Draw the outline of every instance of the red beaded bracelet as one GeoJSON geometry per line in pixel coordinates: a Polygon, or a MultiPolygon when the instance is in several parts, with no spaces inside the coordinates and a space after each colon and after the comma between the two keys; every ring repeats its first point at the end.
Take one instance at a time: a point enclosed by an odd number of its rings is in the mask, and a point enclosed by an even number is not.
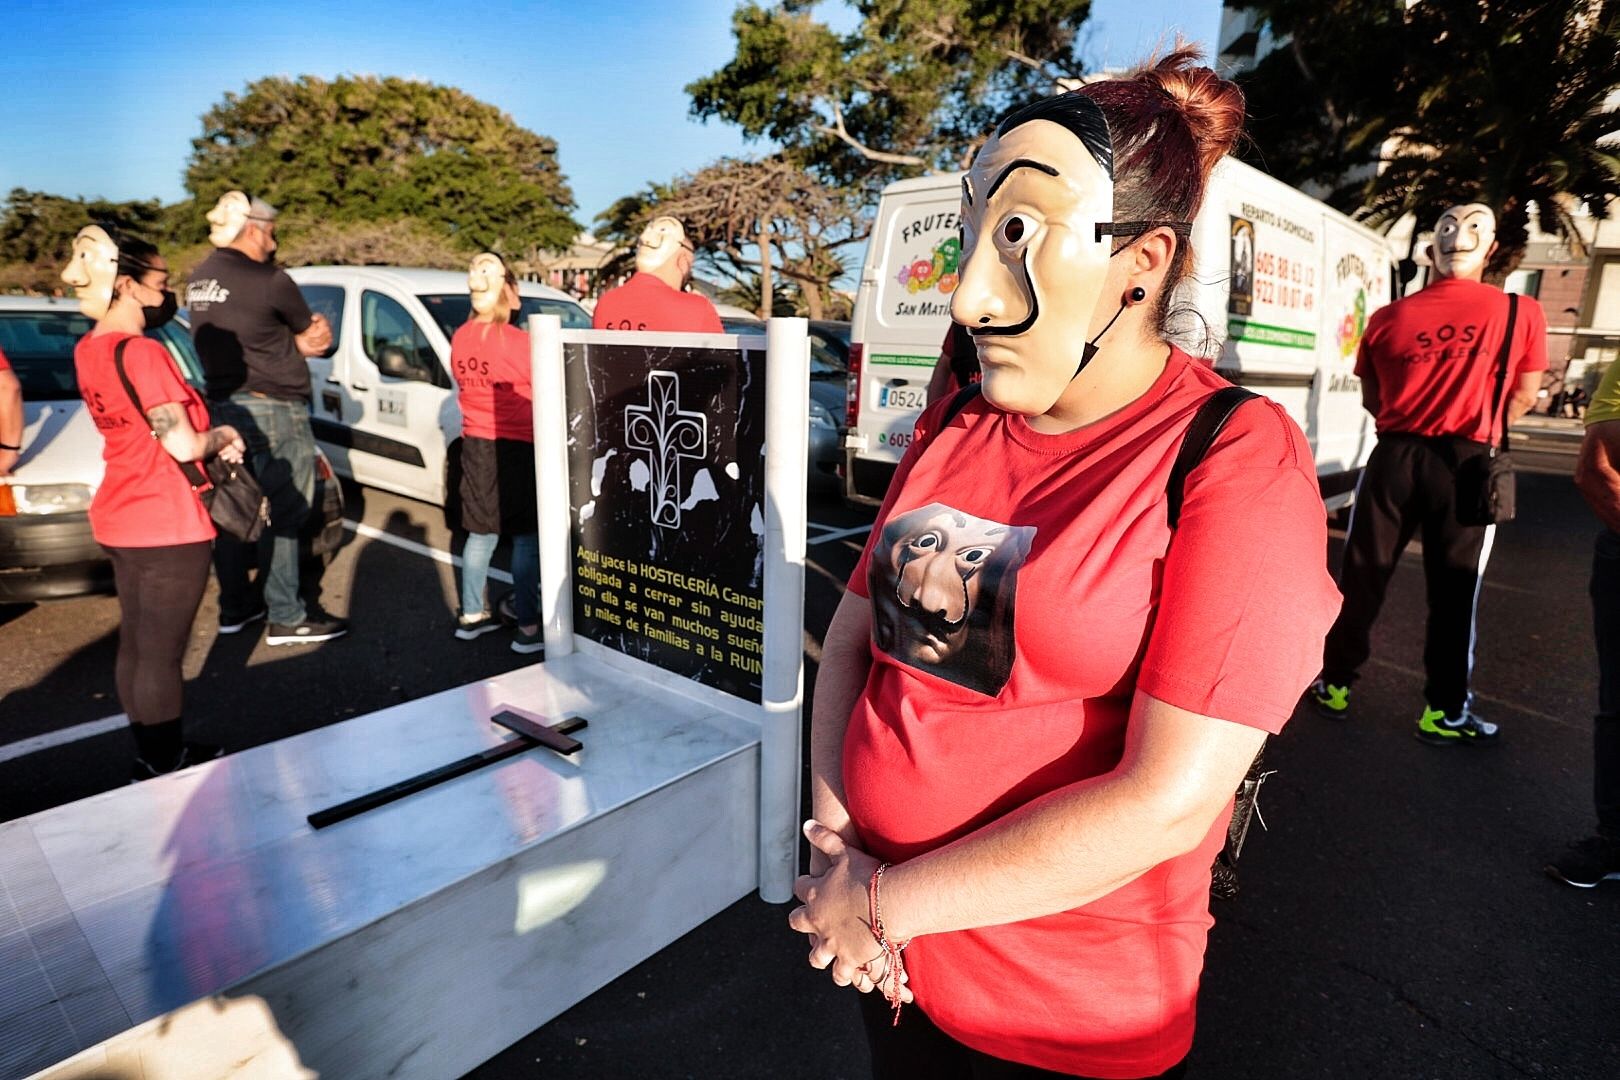
{"type": "Polygon", "coordinates": [[[904,979],[903,951],[909,944],[909,940],[897,943],[889,942],[882,921],[880,898],[880,884],[883,873],[890,867],[891,863],[883,863],[876,868],[871,877],[868,888],[870,929],[888,962],[879,987],[893,1010],[893,1025],[897,1025],[902,1005],[901,990],[904,979]]]}

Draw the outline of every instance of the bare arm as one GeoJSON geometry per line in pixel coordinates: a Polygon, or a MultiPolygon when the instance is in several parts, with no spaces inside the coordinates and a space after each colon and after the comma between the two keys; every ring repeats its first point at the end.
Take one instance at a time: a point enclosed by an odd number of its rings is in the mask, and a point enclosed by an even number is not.
{"type": "Polygon", "coordinates": [[[219,426],[200,434],[193,428],[181,404],[170,402],[148,410],[148,419],[155,436],[166,452],[179,462],[187,462],[205,460],[218,454],[233,462],[241,462],[244,445],[236,430],[229,426],[219,426]]]}
{"type": "Polygon", "coordinates": [[[1122,762],[1113,772],[1052,792],[964,838],[892,869],[884,877],[886,922],[898,938],[1021,921],[1067,910],[1104,896],[1165,861],[1191,851],[1200,844],[1242,780],[1267,734],[1259,729],[1198,715],[1138,692],[1134,701],[1122,762]]]}
{"type": "Polygon", "coordinates": [[[1376,418],[1378,414],[1380,406],[1379,388],[1373,367],[1370,363],[1365,365],[1365,372],[1360,376],[1362,400],[1364,408],[1367,412],[1376,418]]]}
{"type": "Polygon", "coordinates": [[[1574,475],[1576,485],[1590,506],[1607,528],[1620,534],[1620,419],[1595,423],[1586,428],[1574,475]]]}
{"type": "MultiPolygon", "coordinates": [[[[853,843],[856,838],[846,805],[842,779],[842,746],[851,711],[866,682],[871,662],[870,650],[871,602],[851,592],[845,593],[825,634],[815,687],[810,737],[812,811],[815,818],[853,843]]],[[[821,873],[826,867],[827,859],[819,850],[811,848],[811,873],[821,873]]]]}
{"type": "MultiPolygon", "coordinates": [[[[1232,796],[1266,735],[1262,730],[1191,713],[1139,692],[1134,700],[1122,762],[1113,771],[1054,791],[946,846],[892,867],[883,877],[882,912],[889,940],[1016,922],[1068,910],[1109,894],[1162,862],[1196,849],[1232,796]]],[[[811,964],[832,967],[835,983],[848,984],[873,957],[874,946],[867,920],[867,883],[878,862],[825,830],[810,829],[810,840],[831,858],[825,875],[799,878],[795,892],[805,905],[789,915],[790,927],[813,936],[811,964]]]]}
{"type": "Polygon", "coordinates": [[[305,331],[295,336],[295,345],[304,357],[314,357],[323,355],[332,346],[332,334],[330,324],[323,315],[315,314],[305,331]]]}
{"type": "Polygon", "coordinates": [[[1510,425],[1528,413],[1537,401],[1542,381],[1543,371],[1519,374],[1516,384],[1512,389],[1506,405],[1506,422],[1510,425]]]}
{"type": "MultiPolygon", "coordinates": [[[[0,444],[20,447],[24,429],[23,401],[20,382],[15,373],[9,370],[0,371],[0,444]]],[[[0,476],[8,475],[18,459],[20,451],[0,449],[0,476]]]]}

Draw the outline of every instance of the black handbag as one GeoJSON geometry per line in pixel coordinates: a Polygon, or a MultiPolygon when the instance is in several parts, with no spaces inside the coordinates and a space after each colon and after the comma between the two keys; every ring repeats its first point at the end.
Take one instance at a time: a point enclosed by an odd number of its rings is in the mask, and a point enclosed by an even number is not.
{"type": "MultiPolygon", "coordinates": [[[[198,497],[218,530],[239,541],[248,543],[257,541],[269,523],[269,502],[256,479],[246,465],[230,463],[217,455],[200,464],[194,461],[176,462],[186,480],[198,497]]],[[[117,373],[137,413],[151,425],[147,414],[125,369],[124,352],[130,339],[126,338],[116,345],[114,359],[117,373]]]]}
{"type": "Polygon", "coordinates": [[[1491,413],[1493,434],[1499,416],[1501,423],[1500,442],[1493,440],[1485,453],[1472,455],[1459,462],[1456,473],[1456,516],[1458,523],[1467,526],[1484,526],[1509,522],[1516,514],[1516,481],[1512,459],[1509,453],[1508,426],[1505,411],[1505,390],[1517,309],[1517,295],[1509,293],[1508,298],[1508,318],[1499,357],[1491,413]]]}

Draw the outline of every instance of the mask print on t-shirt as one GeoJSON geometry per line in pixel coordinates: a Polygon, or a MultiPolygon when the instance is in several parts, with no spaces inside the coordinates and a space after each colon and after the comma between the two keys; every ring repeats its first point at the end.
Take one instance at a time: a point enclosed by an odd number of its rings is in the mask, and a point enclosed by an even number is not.
{"type": "Polygon", "coordinates": [[[870,560],[869,591],[873,607],[873,638],[877,648],[902,663],[983,694],[995,696],[1005,687],[1016,658],[1014,607],[1018,571],[1026,560],[1037,529],[1027,526],[1012,526],[973,516],[938,502],[892,517],[885,525],[870,560]]]}

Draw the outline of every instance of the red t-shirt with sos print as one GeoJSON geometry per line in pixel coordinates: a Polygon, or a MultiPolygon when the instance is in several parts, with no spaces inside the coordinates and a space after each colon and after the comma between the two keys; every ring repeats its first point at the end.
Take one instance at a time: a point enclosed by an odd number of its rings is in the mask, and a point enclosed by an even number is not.
{"type": "Polygon", "coordinates": [[[637,272],[624,284],[608,291],[599,299],[593,312],[592,325],[594,329],[673,332],[722,333],[724,328],[712,303],[700,294],[685,292],[673,288],[652,274],[637,272]]]}
{"type": "Polygon", "coordinates": [[[529,336],[512,324],[487,324],[469,320],[458,329],[452,339],[451,370],[459,389],[458,399],[462,415],[464,436],[493,440],[504,439],[533,442],[532,373],[529,336]]]}
{"type": "MultiPolygon", "coordinates": [[[[1508,316],[1508,300],[1503,290],[1465,279],[1442,279],[1411,296],[1381,308],[1372,315],[1359,348],[1355,374],[1366,379],[1370,371],[1377,384],[1379,408],[1376,419],[1377,432],[1459,437],[1487,443],[1500,437],[1499,408],[1495,408],[1496,373],[1508,316]]],[[[1536,299],[1520,296],[1509,358],[1509,369],[1503,396],[1509,396],[1519,375],[1545,370],[1547,321],[1536,299]]]]}
{"type": "MultiPolygon", "coordinates": [[[[1112,771],[1121,760],[1132,694],[1137,690],[1195,713],[1278,732],[1319,667],[1322,643],[1340,604],[1327,570],[1325,517],[1306,438],[1276,403],[1261,399],[1242,404],[1187,481],[1180,525],[1171,538],[1164,490],[1184,434],[1199,405],[1225,381],[1178,349],[1152,387],[1128,408],[1076,431],[1050,436],[976,398],[940,432],[931,433],[949,398],[923,414],[849,587],[872,601],[873,665],[845,732],[843,770],[848,806],[866,851],[896,863],[943,846],[1056,789],[1112,771]]],[[[1197,849],[1080,908],[1014,924],[918,937],[906,955],[917,1003],[948,1035],[987,1054],[1051,1070],[1104,1078],[1156,1076],[1188,1054],[1208,926],[1209,867],[1226,834],[1224,814],[1197,849]]]]}
{"type": "Polygon", "coordinates": [[[208,514],[175,461],[153,436],[146,418],[138,413],[116,371],[114,356],[117,343],[128,340],[124,356],[125,370],[147,412],[166,403],[181,403],[194,430],[208,431],[209,417],[204,399],[186,382],[168,352],[156,341],[133,335],[108,333],[86,335],[75,348],[75,365],[80,392],[104,441],[105,473],[88,510],[95,540],[107,547],[154,547],[211,541],[216,534],[208,514]]]}

